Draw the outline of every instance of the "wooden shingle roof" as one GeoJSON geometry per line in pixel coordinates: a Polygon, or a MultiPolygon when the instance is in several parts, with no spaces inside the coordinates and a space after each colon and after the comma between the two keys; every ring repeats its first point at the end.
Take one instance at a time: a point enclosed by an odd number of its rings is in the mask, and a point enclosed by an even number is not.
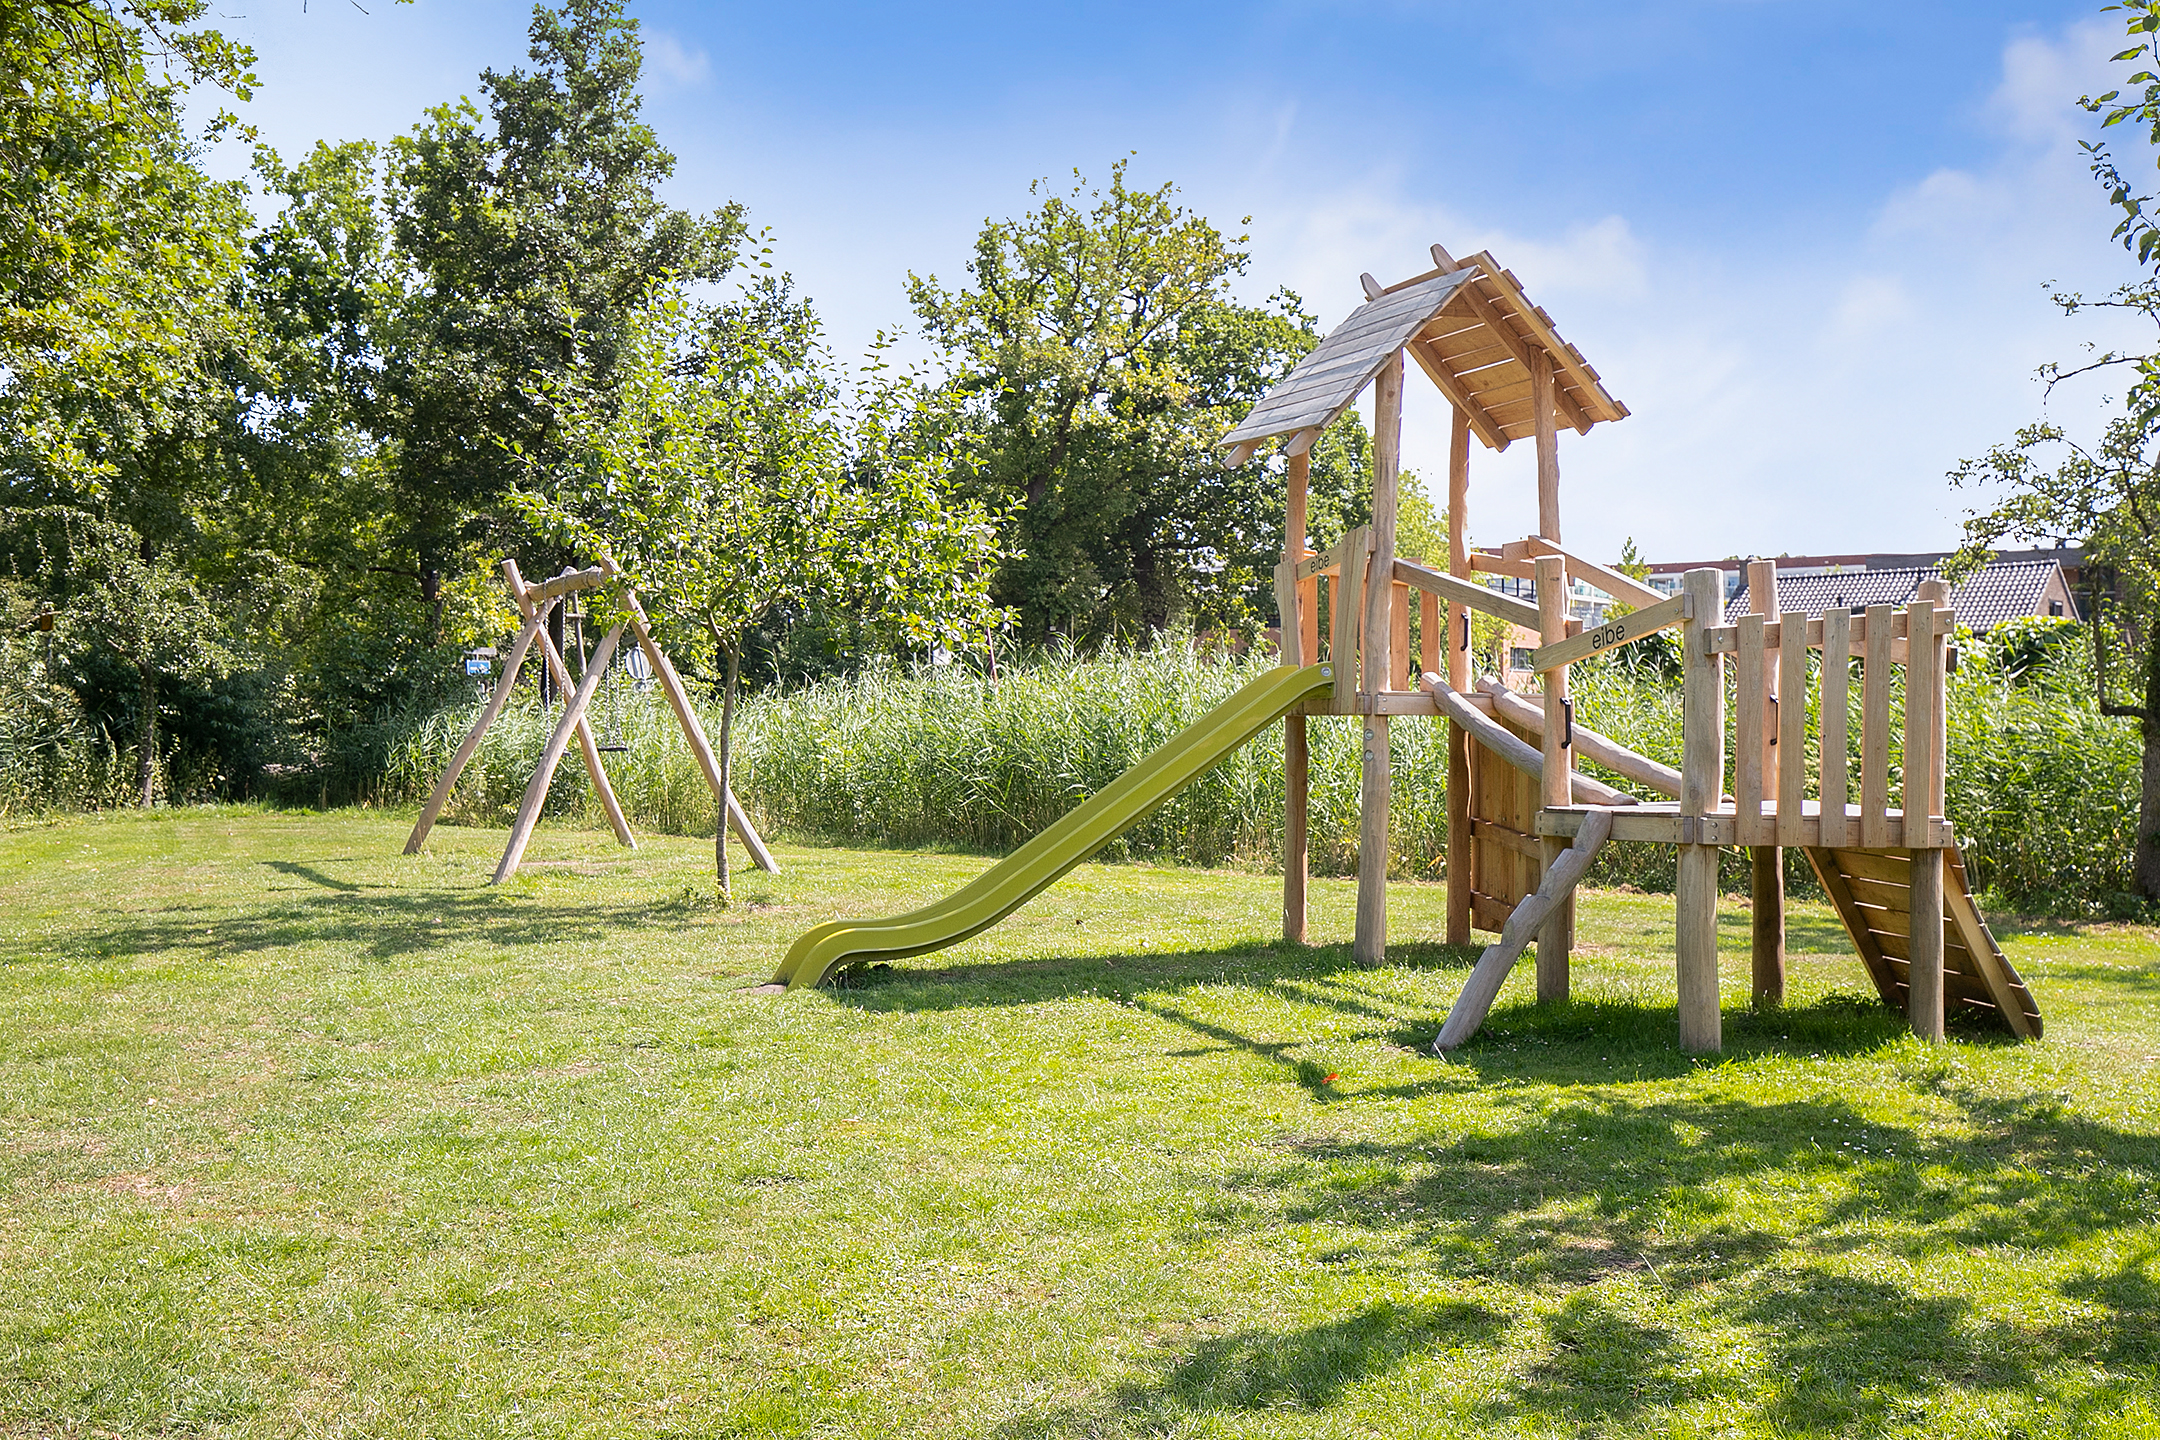
{"type": "Polygon", "coordinates": [[[1217,443],[1228,446],[1324,427],[1350,405],[1396,351],[1436,317],[1472,277],[1460,273],[1427,277],[1369,300],[1339,325],[1269,391],[1241,423],[1217,443]]]}
{"type": "Polygon", "coordinates": [[[1290,435],[1289,453],[1299,453],[1352,402],[1397,348],[1404,348],[1446,397],[1465,414],[1474,433],[1495,451],[1535,433],[1530,368],[1533,352],[1542,349],[1552,358],[1557,422],[1585,434],[1594,424],[1626,418],[1627,408],[1610,395],[1580,352],[1558,335],[1549,315],[1528,300],[1515,276],[1483,252],[1457,263],[1437,244],[1431,249],[1438,268],[1377,292],[1307,355],[1219,444],[1232,448],[1231,463],[1238,463],[1262,440],[1290,435]]]}

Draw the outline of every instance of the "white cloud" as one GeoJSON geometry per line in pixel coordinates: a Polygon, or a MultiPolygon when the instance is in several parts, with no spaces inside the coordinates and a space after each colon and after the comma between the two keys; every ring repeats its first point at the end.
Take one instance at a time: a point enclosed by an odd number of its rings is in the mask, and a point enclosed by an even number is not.
{"type": "Polygon", "coordinates": [[[1880,339],[1906,332],[1916,318],[1916,307],[1902,280],[1894,275],[1858,275],[1845,282],[1823,328],[1822,343],[1833,348],[1880,339]]]}
{"type": "Polygon", "coordinates": [[[687,47],[668,32],[655,30],[645,34],[645,56],[649,72],[669,87],[683,89],[702,85],[710,76],[710,58],[702,48],[687,47]]]}
{"type": "MultiPolygon", "coordinates": [[[[2113,220],[2075,145],[2094,130],[2075,98],[2106,86],[2112,29],[2101,21],[2007,43],[1999,81],[1980,116],[1997,147],[1984,165],[1933,171],[1885,195],[1865,223],[1828,224],[1809,237],[1742,249],[1641,233],[1625,214],[1586,219],[1552,233],[1517,233],[1405,196],[1398,177],[1380,170],[1335,193],[1264,208],[1296,218],[1255,237],[1256,273],[1292,276],[1327,325],[1353,307],[1359,270],[1390,282],[1425,266],[1425,246],[1437,238],[1459,254],[1487,248],[1516,274],[1632,411],[1630,419],[1562,440],[1566,540],[1606,559],[1631,535],[1659,559],[1926,547],[1955,543],[1959,517],[1974,497],[1949,491],[1944,472],[2041,412],[2034,367],[2111,335],[2105,316],[2065,321],[2043,292],[2045,280],[2100,292],[2134,274],[2106,237],[2113,220]]],[[[1483,544],[1519,536],[1536,527],[1532,446],[1474,454],[1471,532],[1483,544]]],[[[1404,461],[1431,478],[1446,473],[1447,403],[1414,376],[1406,391],[1404,461]]],[[[2055,416],[2075,428],[2097,428],[2105,399],[2097,390],[2050,401],[2055,416]]]]}
{"type": "Polygon", "coordinates": [[[2092,19],[2070,26],[2057,41],[2030,35],[2013,40],[2004,49],[2002,80],[1990,100],[1989,110],[2004,133],[2014,140],[2069,147],[2088,133],[2089,117],[2074,103],[2078,96],[2103,92],[2116,84],[2109,57],[2123,48],[2123,27],[2119,21],[2092,19]]]}

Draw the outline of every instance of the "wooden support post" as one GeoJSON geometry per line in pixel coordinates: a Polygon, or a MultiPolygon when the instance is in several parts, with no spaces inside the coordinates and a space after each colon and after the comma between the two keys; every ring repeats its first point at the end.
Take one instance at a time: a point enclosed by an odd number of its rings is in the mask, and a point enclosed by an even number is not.
{"type": "MultiPolygon", "coordinates": [[[[1752,989],[1753,1004],[1759,1009],[1778,1008],[1784,1003],[1786,987],[1786,930],[1782,848],[1776,845],[1750,845],[1752,989]]],[[[1784,696],[1781,689],[1782,653],[1766,652],[1763,659],[1764,681],[1772,698],[1764,713],[1760,749],[1763,797],[1782,819],[1786,815],[1779,747],[1784,696]]],[[[1764,616],[1766,622],[1779,620],[1775,561],[1758,560],[1748,563],[1750,613],[1764,616]]],[[[1805,665],[1797,677],[1803,693],[1798,699],[1798,713],[1805,715],[1805,665]]],[[[1796,816],[1801,808],[1801,795],[1795,792],[1788,803],[1796,816]]]]}
{"type": "Polygon", "coordinates": [[[574,693],[569,698],[563,715],[551,735],[521,801],[504,854],[491,880],[499,885],[515,873],[546,798],[553,775],[619,641],[624,626],[617,624],[604,635],[574,693]]]}
{"type": "Polygon", "coordinates": [[[1301,653],[1308,658],[1307,663],[1316,663],[1319,655],[1319,595],[1320,577],[1314,576],[1299,582],[1299,610],[1301,618],[1301,653]]]}
{"type": "MultiPolygon", "coordinates": [[[[1474,851],[1471,833],[1470,742],[1467,732],[1452,720],[1448,724],[1448,801],[1446,941],[1452,945],[1467,945],[1471,939],[1474,851]]],[[[1467,510],[1471,434],[1468,417],[1461,408],[1452,410],[1448,503],[1448,574],[1469,580],[1467,510]]],[[[1470,683],[1469,610],[1461,604],[1451,602],[1446,611],[1444,645],[1448,683],[1456,690],[1467,692],[1470,683]]]]}
{"type": "Polygon", "coordinates": [[[1341,558],[1330,592],[1330,659],[1335,669],[1335,699],[1344,711],[1353,708],[1359,689],[1360,672],[1357,663],[1372,531],[1370,525],[1353,527],[1333,551],[1341,558]]]}
{"type": "Polygon", "coordinates": [[[1860,845],[1874,850],[1893,844],[1887,817],[1888,797],[1889,708],[1892,661],[1892,619],[1896,610],[1886,603],[1866,607],[1863,670],[1860,845]]]}
{"type": "Polygon", "coordinates": [[[1785,914],[1781,846],[1748,846],[1750,862],[1752,976],[1753,1003],[1757,1009],[1775,1009],[1784,1005],[1786,982],[1785,949],[1785,914]]]}
{"type": "MultiPolygon", "coordinates": [[[[1309,848],[1309,747],[1306,716],[1294,713],[1285,719],[1285,791],[1283,926],[1287,942],[1305,944],[1308,932],[1309,848]]],[[[1290,564],[1305,557],[1308,521],[1309,453],[1302,453],[1289,459],[1284,559],[1290,564]]],[[[1317,616],[1304,613],[1311,603],[1304,588],[1293,583],[1291,599],[1296,612],[1280,618],[1286,643],[1296,640],[1300,664],[1316,663],[1317,651],[1305,638],[1317,635],[1317,616]]]]}
{"type": "Polygon", "coordinates": [[[1821,803],[1820,837],[1823,849],[1835,849],[1850,846],[1855,826],[1846,811],[1850,793],[1849,732],[1850,633],[1851,615],[1845,607],[1832,607],[1824,613],[1823,656],[1819,702],[1818,787],[1821,803]]]}
{"type": "Polygon", "coordinates": [[[1917,847],[1910,849],[1908,1015],[1913,1033],[1925,1041],[1941,1041],[1944,1036],[1944,850],[1936,847],[1917,847]]]}
{"type": "Polygon", "coordinates": [[[1907,608],[1907,655],[1901,798],[1906,847],[1915,850],[1931,843],[1927,824],[1933,810],[1934,781],[1933,772],[1938,741],[1935,705],[1938,689],[1929,670],[1938,650],[1931,641],[1935,605],[1931,599],[1915,598],[1907,608]]]}
{"type": "Polygon", "coordinates": [[[1907,612],[1906,723],[1904,810],[1906,843],[1910,852],[1908,1006],[1910,1027],[1923,1041],[1940,1042],[1944,1036],[1945,851],[1933,844],[1933,821],[1942,814],[1945,776],[1945,640],[1934,633],[1934,608],[1946,598],[1948,588],[1940,579],[1921,583],[1907,612]]]}
{"type": "MultiPolygon", "coordinates": [[[[1935,633],[1932,616],[1928,627],[1922,671],[1929,689],[1933,723],[1927,812],[1932,821],[1946,816],[1947,726],[1947,671],[1948,637],[1935,633]]],[[[1948,583],[1938,578],[1920,582],[1914,596],[1939,608],[1948,605],[1948,583]]],[[[1908,656],[1920,656],[1923,646],[1908,639],[1908,656]]]]}
{"type": "Polygon", "coordinates": [[[1556,544],[1562,543],[1559,500],[1559,471],[1552,357],[1540,344],[1531,349],[1531,397],[1535,437],[1540,536],[1556,544]]]}
{"type": "Polygon", "coordinates": [[[1299,945],[1307,941],[1309,873],[1309,746],[1306,716],[1295,714],[1286,717],[1285,762],[1286,805],[1284,852],[1284,934],[1287,941],[1299,945]]]}
{"type": "Polygon", "coordinates": [[[626,595],[634,634],[663,689],[693,755],[726,818],[758,868],[769,873],[779,873],[779,866],[736,798],[722,786],[715,757],[678,673],[650,634],[649,623],[635,594],[626,595]]]}
{"type": "Polygon", "coordinates": [[[1435,593],[1421,588],[1418,592],[1419,641],[1417,662],[1413,668],[1408,688],[1416,690],[1416,676],[1426,672],[1445,674],[1443,613],[1435,593]]]}
{"type": "MultiPolygon", "coordinates": [[[[1563,665],[1545,673],[1543,682],[1545,722],[1542,737],[1541,805],[1570,805],[1574,755],[1568,693],[1569,667],[1563,665]]],[[[1553,905],[1537,937],[1536,987],[1539,1004],[1565,1003],[1569,994],[1569,969],[1574,927],[1574,902],[1572,888],[1553,905]]],[[[1549,645],[1567,637],[1568,606],[1565,560],[1557,556],[1539,556],[1534,563],[1542,640],[1549,645]]],[[[1544,869],[1551,868],[1568,842],[1548,836],[1542,843],[1544,869]]]]}
{"type": "MultiPolygon", "coordinates": [[[[1685,573],[1682,592],[1690,598],[1691,617],[1683,623],[1683,759],[1679,812],[1683,817],[1707,815],[1718,807],[1724,767],[1724,685],[1722,657],[1708,652],[1703,631],[1719,621],[1722,600],[1720,571],[1704,567],[1685,573]]],[[[1680,1042],[1687,1051],[1721,1050],[1716,918],[1718,850],[1714,844],[1679,844],[1676,883],[1676,964],[1680,1042]]]]}
{"type": "Polygon", "coordinates": [[[1404,691],[1414,688],[1408,681],[1413,657],[1410,650],[1410,586],[1400,581],[1393,581],[1390,587],[1390,663],[1383,687],[1389,691],[1404,691]]]}
{"type": "Polygon", "coordinates": [[[1399,350],[1381,368],[1375,384],[1373,535],[1370,577],[1366,587],[1361,644],[1364,742],[1362,750],[1361,818],[1354,956],[1361,965],[1377,966],[1385,960],[1391,766],[1388,716],[1378,713],[1370,697],[1382,691],[1396,661],[1391,659],[1391,610],[1401,426],[1403,356],[1399,350]]]}
{"type": "MultiPolygon", "coordinates": [[[[1310,455],[1306,453],[1289,458],[1286,468],[1286,521],[1283,560],[1294,565],[1311,554],[1306,544],[1309,521],[1309,485],[1310,455]]],[[[1300,664],[1317,663],[1317,648],[1304,648],[1303,639],[1306,632],[1303,614],[1283,614],[1280,619],[1286,649],[1295,641],[1300,647],[1300,664]]],[[[1299,612],[1303,611],[1305,602],[1302,593],[1293,599],[1299,612]]]]}
{"type": "MultiPolygon", "coordinates": [[[[1470,429],[1467,415],[1460,408],[1454,410],[1451,434],[1448,515],[1448,574],[1468,581],[1471,577],[1468,555],[1467,502],[1470,456],[1470,429]]],[[[1450,685],[1459,691],[1467,691],[1470,684],[1470,658],[1467,607],[1453,602],[1448,608],[1447,633],[1448,664],[1446,672],[1450,685]]]]}
{"type": "Polygon", "coordinates": [[[555,602],[549,601],[536,613],[528,613],[506,659],[503,671],[487,704],[458,747],[427,800],[405,846],[404,854],[418,854],[462,773],[470,761],[487,729],[503,710],[530,646],[542,631],[555,602]]]}
{"type": "Polygon", "coordinates": [[[1451,720],[1447,722],[1448,763],[1447,800],[1448,805],[1446,943],[1454,946],[1470,944],[1474,871],[1471,819],[1470,739],[1463,727],[1451,720]]]}

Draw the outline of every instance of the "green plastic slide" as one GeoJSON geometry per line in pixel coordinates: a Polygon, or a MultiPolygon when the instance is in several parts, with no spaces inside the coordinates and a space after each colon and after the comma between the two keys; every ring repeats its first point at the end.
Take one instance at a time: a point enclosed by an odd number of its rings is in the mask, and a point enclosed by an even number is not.
{"type": "Polygon", "coordinates": [[[957,943],[998,922],[1215,766],[1298,703],[1334,688],[1333,666],[1281,667],[1256,679],[962,889],[933,905],[885,920],[834,920],[807,931],[790,949],[774,980],[792,987],[819,984],[838,966],[924,953],[957,943]]]}

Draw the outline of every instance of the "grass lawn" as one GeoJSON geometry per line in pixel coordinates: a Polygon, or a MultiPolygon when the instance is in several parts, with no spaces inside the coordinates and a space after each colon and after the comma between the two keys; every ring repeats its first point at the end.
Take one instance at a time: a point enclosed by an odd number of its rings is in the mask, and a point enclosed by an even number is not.
{"type": "Polygon", "coordinates": [[[710,845],[659,838],[627,856],[600,834],[542,830],[519,881],[487,887],[501,832],[438,828],[428,857],[399,855],[409,816],[228,811],[95,818],[0,834],[0,1435],[1447,1435],[2155,1435],[2160,1412],[2160,937],[2121,926],[1999,927],[2048,1018],[2045,1042],[1917,1045],[1876,1002],[1827,909],[1794,905],[1794,1006],[1772,1018],[1747,1015],[1745,910],[1724,914],[1727,1054],[1698,1060],[1676,1051],[1668,898],[1597,894],[1584,902],[1573,1007],[1536,1011],[1522,966],[1482,1036],[1449,1062],[1422,1053],[1474,957],[1436,945],[1443,890],[1395,888],[1396,964],[1367,972],[1350,961],[1351,884],[1315,883],[1315,948],[1277,946],[1277,881],[1249,874],[1085,866],[1002,928],[830,993],[753,995],[792,936],[820,918],[903,908],[979,871],[979,857],[781,847],[784,875],[747,874],[734,912],[708,907],[710,845]]]}

